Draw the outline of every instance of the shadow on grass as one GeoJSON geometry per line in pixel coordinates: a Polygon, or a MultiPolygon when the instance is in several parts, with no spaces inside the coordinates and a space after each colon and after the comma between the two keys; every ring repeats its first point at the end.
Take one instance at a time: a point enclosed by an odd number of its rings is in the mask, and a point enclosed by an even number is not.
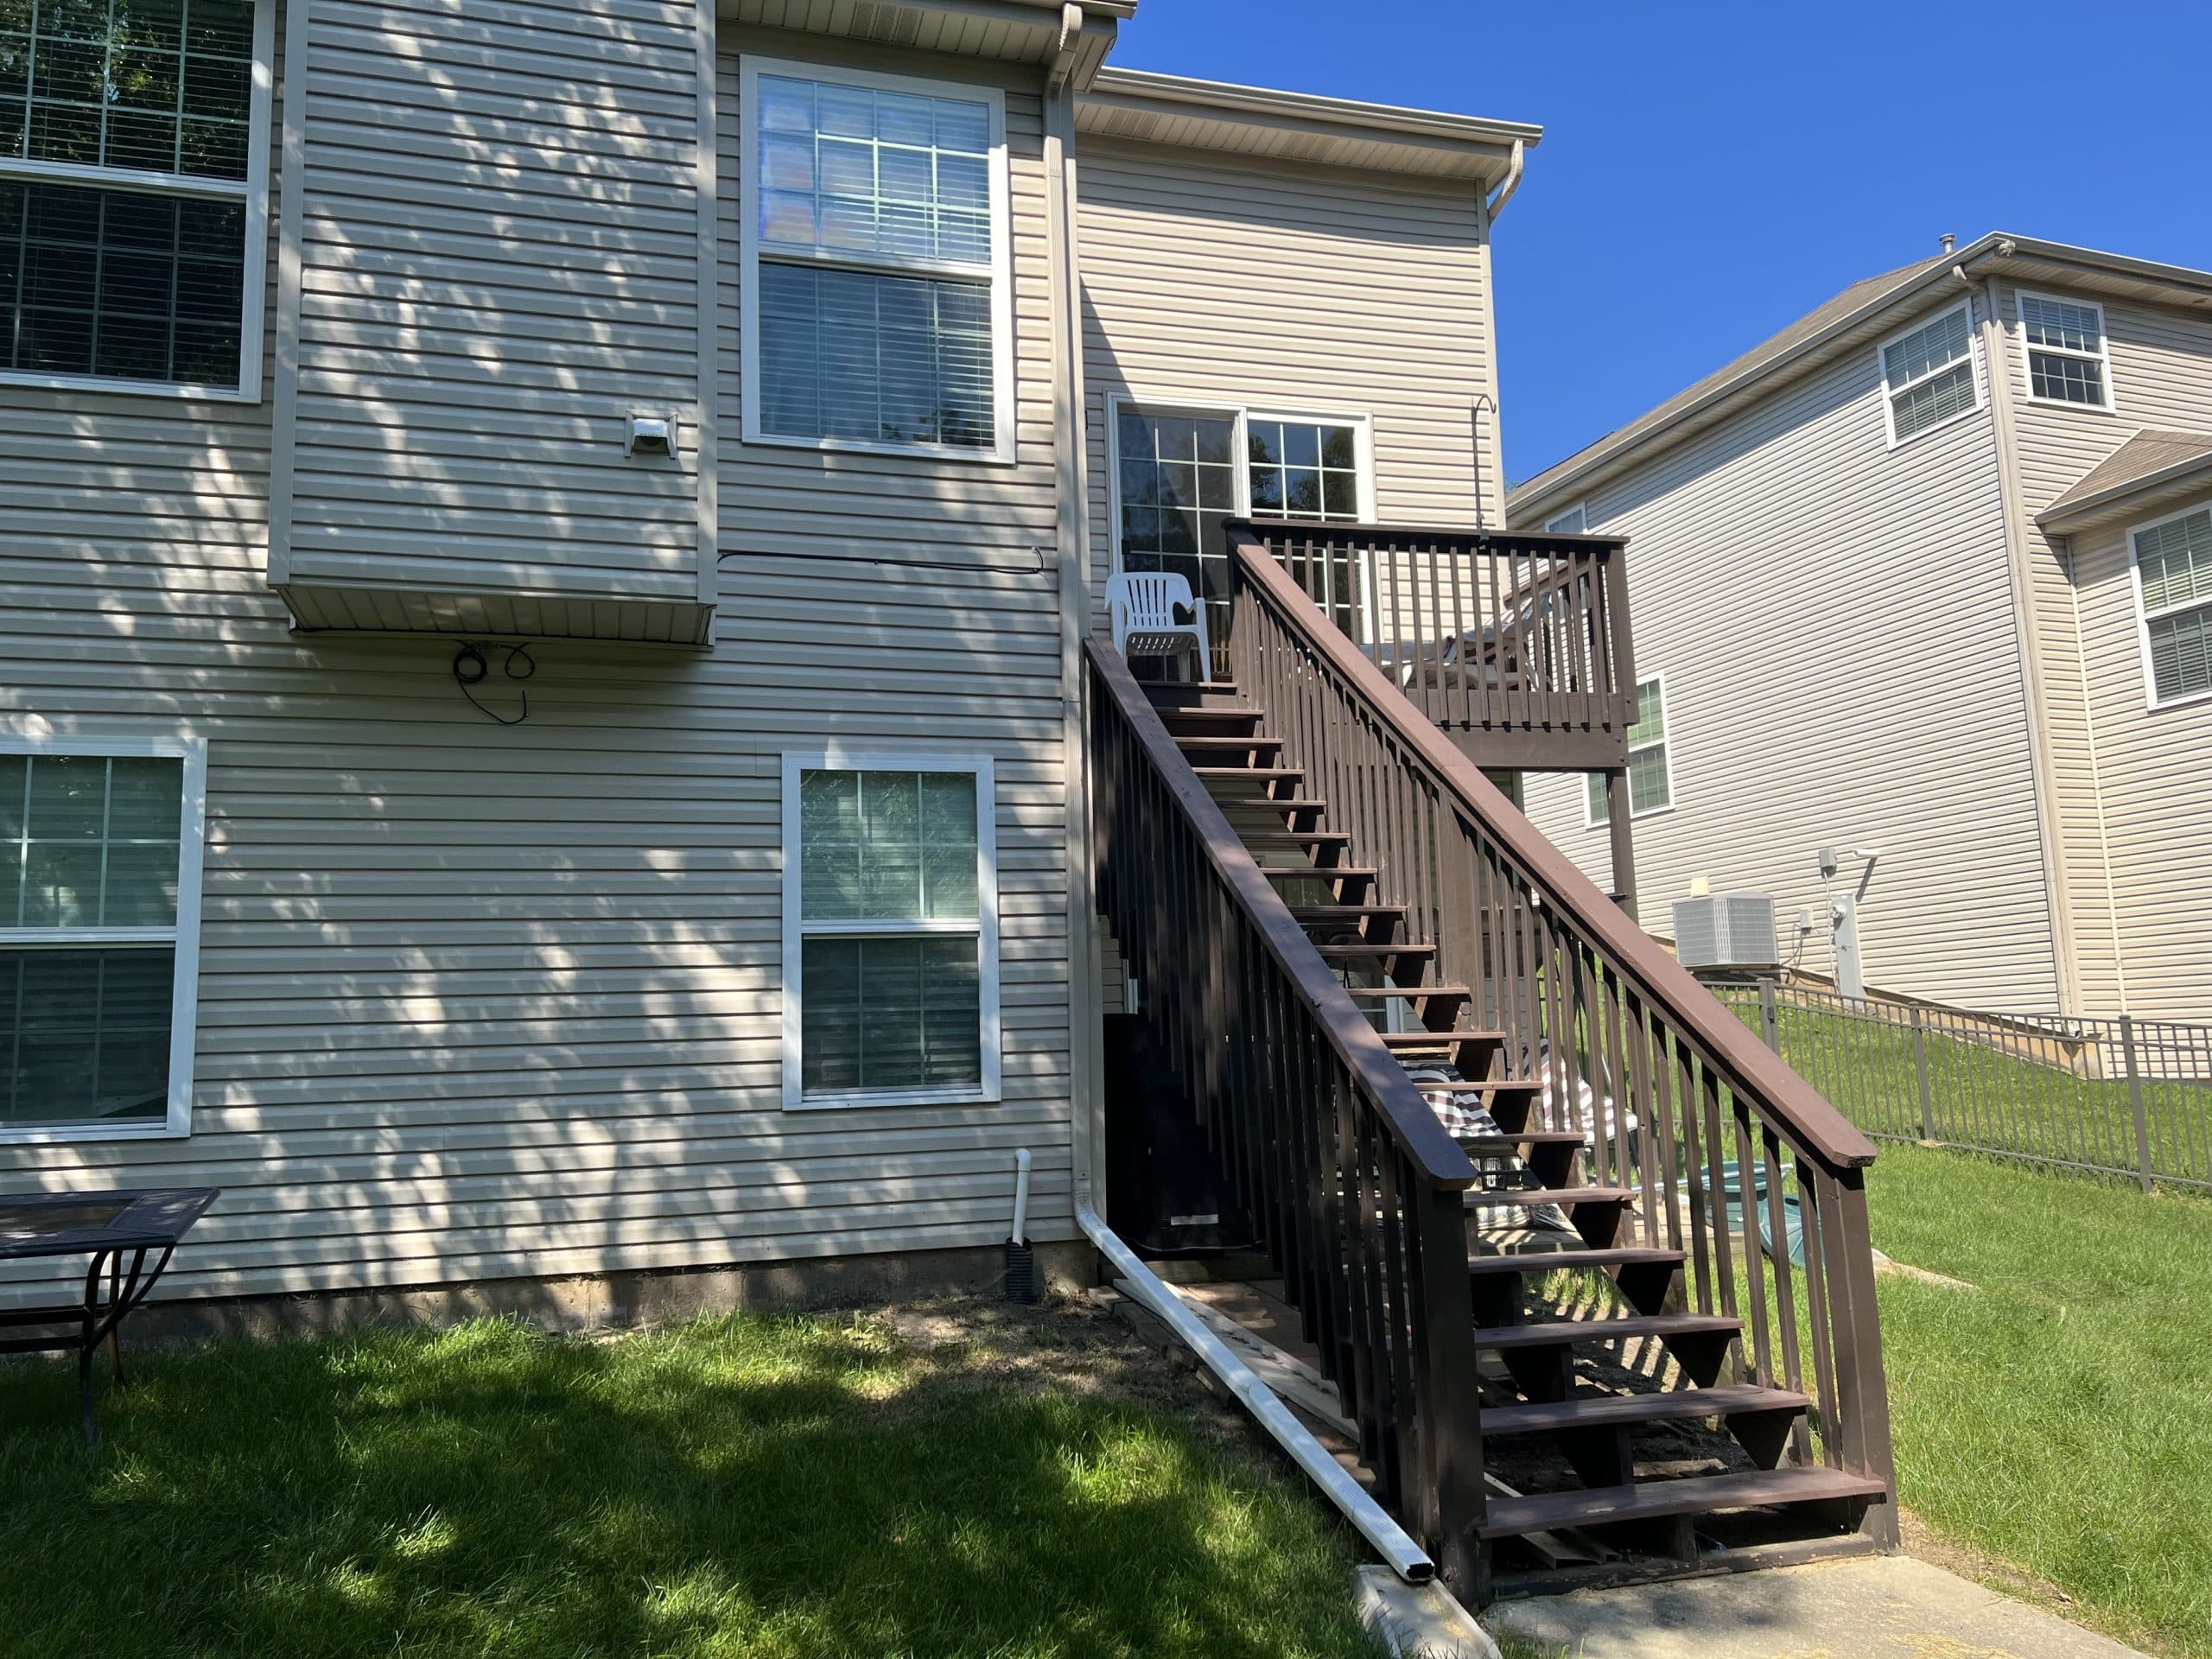
{"type": "Polygon", "coordinates": [[[103,1399],[105,1445],[90,1454],[74,1439],[70,1375],[61,1366],[18,1365],[0,1372],[1,1622],[10,1649],[47,1656],[165,1654],[1347,1654],[1362,1650],[1347,1611],[1351,1553],[1344,1534],[1252,1451],[1116,1386],[1116,1353],[1086,1350],[1082,1385],[915,1360],[880,1326],[740,1318],[608,1343],[557,1339],[489,1322],[434,1336],[378,1332],[276,1346],[227,1345],[143,1360],[133,1390],[103,1399]]]}

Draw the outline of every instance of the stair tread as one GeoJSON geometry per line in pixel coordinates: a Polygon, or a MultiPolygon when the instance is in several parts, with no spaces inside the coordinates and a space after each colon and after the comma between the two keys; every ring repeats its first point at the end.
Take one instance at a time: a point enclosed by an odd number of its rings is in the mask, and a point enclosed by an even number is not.
{"type": "Polygon", "coordinates": [[[1234,680],[1185,681],[1151,680],[1141,683],[1147,698],[1172,698],[1177,696],[1198,693],[1211,695],[1234,695],[1239,688],[1234,680]]]}
{"type": "Polygon", "coordinates": [[[1555,1322],[1478,1326],[1472,1334],[1478,1349],[1497,1350],[1557,1347],[1583,1343],[1707,1334],[1731,1335],[1741,1330],[1741,1320],[1720,1315],[1662,1314],[1555,1322]]]}
{"type": "Polygon", "coordinates": [[[1438,947],[1427,944],[1379,943],[1317,944],[1317,949],[1325,959],[1375,959],[1389,957],[1433,957],[1438,947]]]}
{"type": "Polygon", "coordinates": [[[1177,725],[1193,723],[1219,725],[1234,723],[1255,728],[1263,718],[1263,711],[1255,708],[1219,708],[1188,707],[1160,710],[1161,718],[1172,728],[1177,725]]]}
{"type": "Polygon", "coordinates": [[[1471,1275],[1503,1275],[1567,1268],[1582,1268],[1653,1265],[1675,1266],[1688,1259],[1686,1251],[1653,1247],[1609,1247],[1594,1249],[1570,1249],[1470,1256],[1468,1266],[1471,1275]]]}
{"type": "Polygon", "coordinates": [[[1572,1130],[1525,1130],[1490,1135],[1454,1135],[1457,1141],[1471,1156],[1493,1156],[1513,1155],[1513,1149],[1520,1146],[1586,1145],[1586,1135],[1572,1130]]]}
{"type": "Polygon", "coordinates": [[[1812,1402],[1806,1395],[1749,1384],[1641,1394],[1574,1395],[1560,1402],[1531,1402],[1482,1408],[1481,1423],[1484,1435],[1535,1433],[1585,1427],[1609,1427],[1758,1412],[1803,1410],[1812,1402]]]}
{"type": "Polygon", "coordinates": [[[1785,1466],[1770,1471],[1743,1471],[1611,1487],[1488,1499],[1480,1535],[1489,1538],[1621,1521],[1752,1507],[1885,1496],[1886,1488],[1879,1479],[1825,1467],[1785,1466]]]}
{"type": "Polygon", "coordinates": [[[1325,810],[1330,804],[1323,798],[1273,797],[1251,797],[1217,798],[1216,804],[1225,810],[1242,809],[1315,812],[1325,810]]]}
{"type": "Polygon", "coordinates": [[[1472,1042],[1503,1044],[1505,1040],[1504,1033],[1473,1028],[1430,1032],[1411,1032],[1384,1033],[1384,1042],[1392,1048],[1414,1048],[1455,1046],[1472,1042]]]}
{"type": "Polygon", "coordinates": [[[1306,774],[1305,769],[1297,767],[1194,766],[1192,770],[1201,779],[1208,781],[1233,780],[1288,780],[1303,779],[1306,774]]]}
{"type": "Polygon", "coordinates": [[[1638,1195],[1632,1188],[1587,1185],[1573,1187],[1490,1190],[1471,1189],[1463,1194],[1466,1208],[1528,1207],[1552,1204],[1563,1207],[1596,1203],[1616,1204],[1628,1203],[1638,1195]]]}
{"type": "Polygon", "coordinates": [[[1445,1081],[1414,1080],[1414,1088],[1426,1094],[1491,1093],[1534,1094],[1541,1092],[1544,1085],[1539,1079],[1478,1079],[1445,1081]]]}
{"type": "Polygon", "coordinates": [[[1226,734],[1174,734],[1174,741],[1178,748],[1187,753],[1280,751],[1283,746],[1281,739],[1251,733],[1226,734]]]}
{"type": "MultiPolygon", "coordinates": [[[[1407,906],[1395,905],[1294,905],[1289,907],[1294,918],[1301,921],[1357,920],[1376,916],[1404,917],[1408,912],[1407,906]]],[[[1440,1033],[1437,1036],[1442,1038],[1450,1034],[1440,1033]]]]}
{"type": "MultiPolygon", "coordinates": [[[[1469,987],[1457,984],[1440,984],[1407,987],[1393,986],[1346,987],[1349,995],[1356,1000],[1364,997],[1385,999],[1434,998],[1468,999],[1472,994],[1469,987]]],[[[1440,1031],[1429,1034],[1440,1040],[1455,1038],[1461,1033],[1446,1031],[1440,1031]]],[[[1414,1034],[1420,1033],[1384,1033],[1388,1035],[1414,1034]]]]}
{"type": "MultiPolygon", "coordinates": [[[[1349,845],[1351,839],[1350,832],[1315,830],[1303,832],[1289,831],[1255,831],[1240,836],[1240,839],[1248,849],[1317,845],[1349,845]]],[[[1333,869],[1332,866],[1305,867],[1319,872],[1333,869]]]]}

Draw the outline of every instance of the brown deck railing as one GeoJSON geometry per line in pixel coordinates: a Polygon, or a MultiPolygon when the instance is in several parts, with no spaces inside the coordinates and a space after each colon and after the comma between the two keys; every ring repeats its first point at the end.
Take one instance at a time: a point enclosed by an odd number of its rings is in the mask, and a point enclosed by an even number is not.
{"type": "Polygon", "coordinates": [[[1361,1429],[1363,1460],[1378,1478],[1378,1497],[1434,1556],[1449,1582],[1470,1583],[1484,1491],[1463,1197],[1477,1174],[1307,938],[1188,765],[1117,652],[1088,645],[1098,905],[1132,962],[1145,1018],[1192,1093],[1213,1146],[1262,1232],[1327,1373],[1361,1429]]]}
{"type": "MultiPolygon", "coordinates": [[[[1282,765],[1306,768],[1306,789],[1329,800],[1332,828],[1350,832],[1361,863],[1379,868],[1375,902],[1408,906],[1411,938],[1437,946],[1440,979],[1475,988],[1479,1026],[1506,1033],[1516,1075],[1548,1084],[1533,1127],[1590,1130],[1599,1182],[1639,1191],[1632,1226],[1647,1244],[1688,1252],[1684,1294],[1692,1310],[1743,1319],[1737,1375],[1814,1396],[1818,1453],[1801,1421],[1788,1455],[1893,1481],[1864,1179],[1874,1146],[1609,900],[1447,741],[1386,669],[1330,622],[1249,526],[1230,526],[1233,617],[1229,649],[1234,678],[1284,746],[1282,765]],[[1804,1239],[1801,1272],[1783,1249],[1793,1191],[1804,1239]]],[[[1894,1505],[1873,1505],[1864,1525],[1876,1535],[1894,1537],[1894,1505]]]]}
{"type": "Polygon", "coordinates": [[[1617,538],[1510,532],[1453,531],[1296,521],[1231,525],[1230,535],[1255,540],[1274,556],[1310,600],[1349,637],[1426,718],[1446,732],[1484,732],[1496,741],[1517,734],[1548,744],[1525,757],[1493,748],[1498,764],[1624,762],[1626,730],[1637,714],[1621,542],[1617,538]],[[1579,751],[1562,759],[1560,743],[1586,739],[1579,751]]]}

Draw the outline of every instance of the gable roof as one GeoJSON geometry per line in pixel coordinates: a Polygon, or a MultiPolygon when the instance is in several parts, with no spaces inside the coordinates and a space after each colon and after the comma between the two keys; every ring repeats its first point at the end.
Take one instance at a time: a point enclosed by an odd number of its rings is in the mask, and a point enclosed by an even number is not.
{"type": "Polygon", "coordinates": [[[2049,534],[2068,534],[2133,508],[2146,507],[2159,497],[2212,481],[2212,435],[2145,429],[2088,473],[2037,515],[2037,524],[2049,534]]]}
{"type": "Polygon", "coordinates": [[[2212,273],[2000,232],[1991,232],[1957,250],[1860,280],[1722,367],[1632,421],[1516,487],[1508,496],[1509,522],[1519,525],[1535,521],[1617,472],[1703,429],[1753,399],[1825,362],[1894,330],[1911,308],[1929,304],[1947,289],[1956,296],[1961,275],[1971,283],[1993,274],[2024,282],[2082,289],[2135,299],[2212,308],[2212,273]]]}

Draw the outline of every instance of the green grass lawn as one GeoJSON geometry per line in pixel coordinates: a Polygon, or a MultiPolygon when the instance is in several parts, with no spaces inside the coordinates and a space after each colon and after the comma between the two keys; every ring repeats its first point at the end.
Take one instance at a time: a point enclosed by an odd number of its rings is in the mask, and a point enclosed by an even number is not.
{"type": "Polygon", "coordinates": [[[1884,1149],[1868,1185],[1875,1243],[1892,1258],[1974,1283],[1972,1294],[1885,1275],[1879,1291],[1902,1500],[1937,1533],[2021,1567],[2077,1599],[2073,1612],[2122,1639],[2191,1659],[2212,1655],[2212,1202],[2173,1195],[2147,1198],[2128,1189],[1950,1153],[1896,1146],[1884,1149]]]}
{"type": "Polygon", "coordinates": [[[102,1398],[103,1447],[87,1453],[74,1429],[73,1368],[26,1363],[0,1370],[0,1653],[70,1656],[851,1656],[1363,1655],[1349,1605],[1358,1541],[1200,1391],[1094,1315],[1070,1313],[973,1325],[974,1338],[918,1348],[883,1322],[736,1318],[606,1341],[540,1338],[510,1324],[479,1323],[438,1336],[387,1332],[142,1356],[130,1391],[102,1398]]]}

